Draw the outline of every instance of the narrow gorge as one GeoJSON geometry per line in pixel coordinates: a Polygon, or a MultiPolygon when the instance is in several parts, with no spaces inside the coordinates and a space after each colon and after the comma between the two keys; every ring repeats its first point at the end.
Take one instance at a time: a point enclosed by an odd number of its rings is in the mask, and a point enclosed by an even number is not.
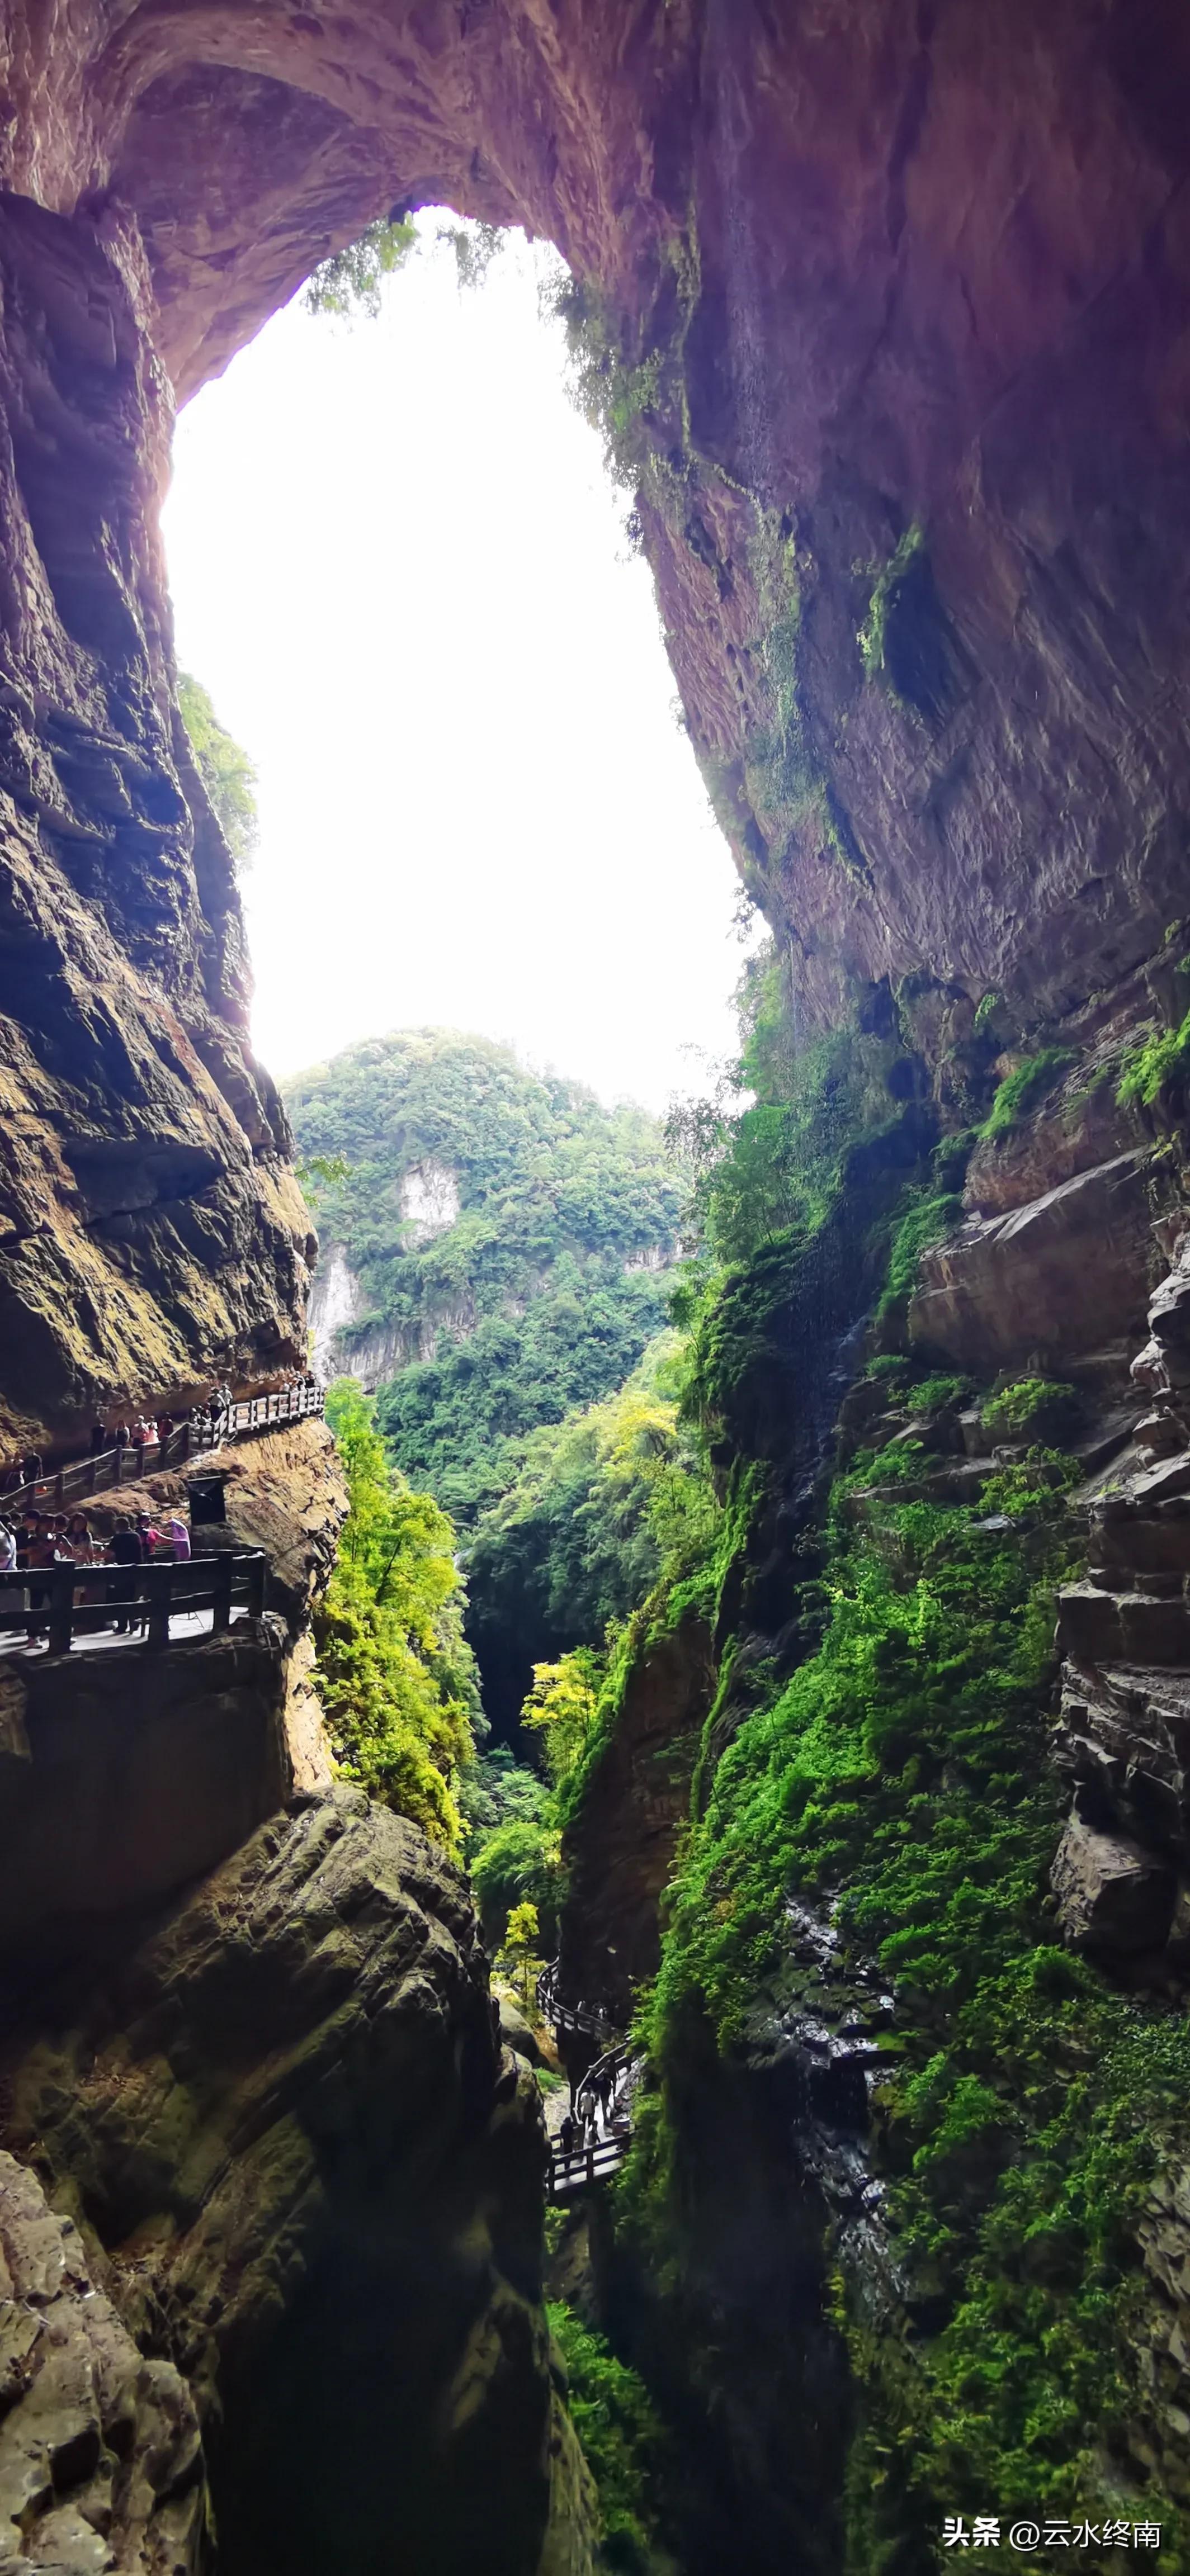
{"type": "Polygon", "coordinates": [[[0,1453],[12,1466],[0,1514],[85,1511],[88,1556],[0,1558],[0,2431],[0,2570],[183,2576],[926,2576],[977,2546],[1001,2567],[1146,2554],[1190,2572],[1190,239],[1190,23],[1167,0],[337,0],[333,11],[274,0],[5,0],[0,107],[0,1453]],[[376,1033],[280,1090],[250,1043],[251,978],[234,852],[179,688],[160,526],[175,415],[314,274],[432,207],[553,244],[574,385],[649,565],[689,741],[764,940],[745,967],[735,1075],[669,1133],[478,1036],[376,1033]],[[611,2056],[608,2178],[570,2174],[559,2116],[611,2056]]]}

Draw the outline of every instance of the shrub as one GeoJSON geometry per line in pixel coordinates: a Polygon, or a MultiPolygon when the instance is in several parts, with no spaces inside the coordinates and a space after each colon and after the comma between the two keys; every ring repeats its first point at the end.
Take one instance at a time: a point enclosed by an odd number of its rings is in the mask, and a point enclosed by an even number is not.
{"type": "Polygon", "coordinates": [[[1124,1107],[1136,1103],[1151,1107],[1163,1090],[1184,1078],[1190,1066],[1190,1012],[1178,1027],[1150,1037],[1125,1058],[1117,1088],[1117,1099],[1124,1107]]]}
{"type": "Polygon", "coordinates": [[[1071,1050],[1049,1046],[1006,1076],[999,1085],[989,1114],[980,1132],[985,1139],[994,1140],[1007,1134],[1054,1088],[1061,1075],[1074,1058],[1071,1050]]]}

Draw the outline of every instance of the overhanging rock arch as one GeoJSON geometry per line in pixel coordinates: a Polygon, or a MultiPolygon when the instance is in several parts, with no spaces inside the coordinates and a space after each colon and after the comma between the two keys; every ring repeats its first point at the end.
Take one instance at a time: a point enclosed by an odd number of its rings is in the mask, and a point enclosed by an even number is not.
{"type": "Polygon", "coordinates": [[[1190,33],[1175,0],[1000,0],[428,0],[369,7],[153,6],[12,9],[4,81],[4,392],[12,439],[0,473],[5,562],[0,1050],[18,1098],[0,1263],[3,1398],[14,1423],[65,1420],[101,1388],[178,1387],[229,1361],[260,1379],[297,1349],[307,1244],[275,1094],[246,1051],[242,938],[230,869],[172,712],[169,625],[154,527],[170,429],[167,374],[181,397],[222,364],[321,257],[394,203],[436,202],[550,235],[585,289],[693,738],[745,876],[790,945],[807,1020],[828,1021],[858,981],[924,977],[932,1031],[960,1041],[982,992],[1002,992],[1026,1029],[1057,1021],[1140,967],[1190,900],[1189,646],[1182,604],[1190,553],[1186,436],[1190,33]],[[90,1211],[68,1150],[80,1135],[193,1146],[215,1173],[189,1197],[90,1211]]]}

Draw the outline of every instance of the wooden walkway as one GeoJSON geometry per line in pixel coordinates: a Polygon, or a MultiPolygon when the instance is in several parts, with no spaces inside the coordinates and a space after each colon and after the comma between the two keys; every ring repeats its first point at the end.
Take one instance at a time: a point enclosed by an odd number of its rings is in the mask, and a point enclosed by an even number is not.
{"type": "Polygon", "coordinates": [[[9,1519],[23,1507],[58,1510],[110,1489],[139,1481],[143,1476],[177,1466],[235,1439],[324,1413],[324,1389],[301,1382],[276,1394],[235,1400],[216,1417],[181,1423],[164,1444],[157,1442],[134,1448],[130,1442],[50,1467],[44,1476],[0,1493],[0,1519],[9,1519]]]}
{"type": "Polygon", "coordinates": [[[144,1644],[157,1649],[229,1630],[237,1611],[252,1619],[263,1615],[268,1565],[264,1550],[224,1550],[184,1562],[89,1566],[64,1563],[0,1579],[0,1642],[7,1635],[24,1639],[15,1653],[41,1651],[54,1657],[83,1646],[144,1644]]]}
{"type": "MultiPolygon", "coordinates": [[[[577,2100],[581,2104],[586,2096],[602,2124],[603,2134],[567,2151],[551,2139],[549,2188],[551,2200],[558,2201],[613,2176],[624,2164],[631,2139],[633,2082],[641,2061],[629,2043],[618,2037],[596,2060],[579,2083],[577,2100]],[[606,2087],[609,2107],[604,2112],[599,2094],[606,2087]]],[[[575,2031],[606,2040],[611,2034],[611,2024],[597,2007],[561,2001],[558,1992],[558,1962],[551,1963],[543,1972],[536,1989],[539,2008],[558,2034],[575,2031]]]]}

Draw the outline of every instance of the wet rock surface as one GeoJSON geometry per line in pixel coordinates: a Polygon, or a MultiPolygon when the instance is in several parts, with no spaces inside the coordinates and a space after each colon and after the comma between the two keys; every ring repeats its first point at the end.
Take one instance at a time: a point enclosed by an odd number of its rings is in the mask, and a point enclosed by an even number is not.
{"type": "Polygon", "coordinates": [[[389,2576],[474,2568],[518,2576],[565,2547],[550,2485],[564,2450],[540,2297],[540,2219],[545,2157],[534,2079],[499,2047],[474,1915],[461,1880],[415,1829],[345,1789],[272,1822],[156,1927],[108,1947],[100,1975],[77,1973],[27,2001],[3,2042],[7,2138],[76,2213],[98,2275],[142,2349],[168,2357],[188,2382],[206,2427],[223,2571],[321,2571],[334,2562],[389,2576]]]}
{"type": "Polygon", "coordinates": [[[614,2028],[630,2020],[635,1987],[655,1972],[659,1959],[658,1905],[673,1864],[679,1833],[689,1812],[690,1786],[702,1726],[713,1696],[715,1677],[710,1638],[704,1622],[690,1615],[673,1632],[650,1643],[628,1677],[617,1718],[588,1781],[580,1810],[562,1840],[569,1888],[560,1923],[560,1993],[604,2009],[614,2028]]]}
{"type": "Polygon", "coordinates": [[[201,2576],[215,2564],[206,2474],[196,2409],[184,2380],[170,2363],[138,2351],[111,2301],[93,2282],[77,2227],[51,2210],[34,2175],[0,2152],[0,2567],[10,2576],[32,2567],[70,2576],[201,2576]]]}

